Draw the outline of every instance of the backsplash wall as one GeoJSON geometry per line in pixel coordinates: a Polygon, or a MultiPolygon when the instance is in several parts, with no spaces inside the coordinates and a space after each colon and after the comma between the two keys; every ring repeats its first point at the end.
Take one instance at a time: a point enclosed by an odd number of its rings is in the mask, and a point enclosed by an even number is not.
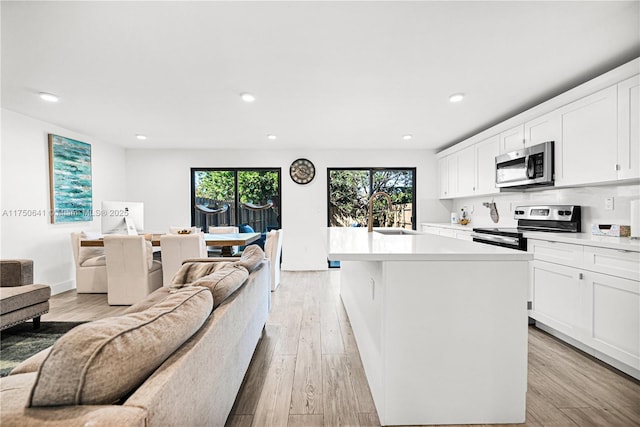
{"type": "Polygon", "coordinates": [[[452,204],[453,210],[459,214],[464,206],[470,214],[471,220],[470,227],[487,227],[491,226],[508,227],[514,227],[518,223],[513,218],[513,209],[518,205],[553,204],[561,204],[580,205],[582,209],[582,232],[590,232],[592,224],[621,224],[628,225],[630,221],[630,200],[640,199],[640,185],[636,184],[598,186],[569,188],[556,188],[523,192],[503,193],[481,197],[457,199],[452,204]],[[500,219],[497,224],[493,223],[489,215],[489,209],[483,206],[482,202],[491,202],[492,200],[496,203],[500,219]],[[605,210],[605,199],[610,197],[614,199],[613,210],[605,210]]]}

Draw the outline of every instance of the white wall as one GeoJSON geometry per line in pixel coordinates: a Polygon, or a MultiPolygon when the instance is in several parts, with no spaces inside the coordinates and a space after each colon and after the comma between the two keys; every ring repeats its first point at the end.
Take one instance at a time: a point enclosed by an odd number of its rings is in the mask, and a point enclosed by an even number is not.
{"type": "Polygon", "coordinates": [[[328,268],[322,230],[327,225],[327,167],[417,167],[417,211],[418,223],[426,221],[447,221],[450,203],[437,200],[436,160],[435,153],[421,150],[357,151],[329,151],[325,150],[289,151],[266,150],[260,151],[225,150],[127,150],[128,200],[145,202],[145,228],[150,231],[166,231],[169,226],[181,226],[190,224],[190,167],[265,167],[282,168],[282,192],[283,270],[320,270],[328,268]],[[289,166],[298,157],[307,158],[313,162],[317,171],[315,179],[307,185],[297,185],[289,178],[289,166]]]}
{"type": "Polygon", "coordinates": [[[2,113],[0,193],[0,258],[28,258],[34,260],[34,282],[50,285],[55,294],[75,287],[75,273],[70,242],[70,232],[78,230],[100,230],[100,220],[96,217],[93,221],[71,224],[50,224],[49,189],[48,132],[90,143],[92,148],[93,209],[100,208],[100,201],[108,199],[122,199],[126,196],[125,151],[122,147],[94,140],[90,137],[4,109],[2,113]],[[29,210],[40,215],[30,216],[16,216],[18,210],[29,210]]]}
{"type": "Polygon", "coordinates": [[[563,204],[580,205],[582,209],[582,232],[591,233],[591,224],[617,224],[630,225],[630,200],[640,199],[640,186],[636,183],[584,187],[550,189],[511,193],[503,193],[491,196],[473,198],[457,199],[453,204],[454,211],[459,212],[462,207],[473,208],[470,227],[480,227],[497,226],[490,220],[489,209],[483,206],[481,202],[490,202],[493,198],[497,205],[500,218],[497,227],[515,227],[517,222],[513,218],[513,207],[520,205],[549,204],[563,204]],[[605,210],[605,201],[607,197],[614,197],[614,210],[605,210]]]}

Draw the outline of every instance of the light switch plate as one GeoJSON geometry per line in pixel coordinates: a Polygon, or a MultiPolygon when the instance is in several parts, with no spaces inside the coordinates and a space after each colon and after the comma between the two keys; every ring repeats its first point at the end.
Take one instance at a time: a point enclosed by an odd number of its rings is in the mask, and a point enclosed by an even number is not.
{"type": "Polygon", "coordinates": [[[607,197],[609,198],[605,198],[605,210],[614,210],[614,198],[612,197],[607,197]]]}

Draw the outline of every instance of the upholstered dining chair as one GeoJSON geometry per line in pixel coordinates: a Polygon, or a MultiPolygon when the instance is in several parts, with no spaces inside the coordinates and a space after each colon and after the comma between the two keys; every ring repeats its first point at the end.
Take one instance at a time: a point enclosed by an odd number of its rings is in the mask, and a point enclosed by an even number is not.
{"type": "Polygon", "coordinates": [[[78,293],[107,293],[107,279],[106,260],[103,247],[81,247],[80,244],[81,239],[91,237],[84,232],[73,232],[71,235],[71,241],[75,266],[76,286],[78,293]]]}
{"type": "Polygon", "coordinates": [[[151,242],[146,240],[144,236],[114,235],[104,235],[104,244],[107,268],[108,296],[108,305],[131,305],[141,300],[149,294],[162,286],[162,266],[161,262],[153,260],[153,256],[151,242]]]}
{"type": "Polygon", "coordinates": [[[160,244],[162,256],[163,286],[167,287],[171,285],[173,277],[180,267],[183,261],[187,259],[200,258],[207,258],[207,249],[203,233],[195,233],[191,234],[168,234],[160,236],[160,244]]]}
{"type": "MultiPolygon", "coordinates": [[[[210,226],[208,230],[209,234],[218,234],[239,233],[239,227],[235,226],[210,226]]],[[[213,256],[213,257],[222,256],[223,247],[212,246],[208,248],[208,253],[210,257],[213,256]]],[[[231,255],[237,254],[238,250],[238,246],[234,246],[230,248],[231,255]]]]}
{"type": "Polygon", "coordinates": [[[280,283],[280,266],[282,247],[283,229],[275,229],[277,230],[272,230],[267,233],[265,248],[265,258],[270,259],[271,279],[271,291],[275,291],[280,283]]]}

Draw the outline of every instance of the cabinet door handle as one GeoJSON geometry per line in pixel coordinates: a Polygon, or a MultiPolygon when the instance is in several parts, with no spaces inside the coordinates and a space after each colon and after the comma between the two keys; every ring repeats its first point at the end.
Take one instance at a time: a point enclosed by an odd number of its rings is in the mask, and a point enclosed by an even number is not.
{"type": "Polygon", "coordinates": [[[577,279],[579,280],[583,280],[584,276],[583,277],[583,273],[578,273],[577,279]]]}

